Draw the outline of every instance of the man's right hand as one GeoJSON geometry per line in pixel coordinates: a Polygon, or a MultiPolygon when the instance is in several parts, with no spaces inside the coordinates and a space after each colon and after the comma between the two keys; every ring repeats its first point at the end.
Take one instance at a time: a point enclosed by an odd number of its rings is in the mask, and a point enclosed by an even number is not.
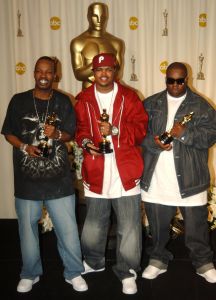
{"type": "Polygon", "coordinates": [[[89,143],[86,145],[88,149],[86,149],[91,155],[98,156],[103,155],[99,152],[99,148],[92,144],[93,143],[89,143]],[[94,150],[95,148],[95,152],[94,150]]]}
{"type": "Polygon", "coordinates": [[[170,144],[165,144],[161,143],[160,139],[159,141],[159,136],[155,136],[154,138],[155,142],[158,146],[164,150],[168,151],[172,149],[172,145],[170,144]]]}
{"type": "Polygon", "coordinates": [[[25,150],[28,154],[29,156],[34,157],[39,157],[41,152],[37,147],[32,145],[28,145],[25,150]]]}

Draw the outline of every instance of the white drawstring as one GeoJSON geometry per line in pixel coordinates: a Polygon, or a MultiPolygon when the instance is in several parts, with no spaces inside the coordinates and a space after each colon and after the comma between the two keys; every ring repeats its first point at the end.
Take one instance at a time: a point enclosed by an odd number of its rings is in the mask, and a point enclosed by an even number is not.
{"type": "Polygon", "coordinates": [[[86,103],[89,117],[90,123],[91,136],[93,136],[93,134],[92,123],[90,114],[89,107],[88,103],[86,103]]]}
{"type": "Polygon", "coordinates": [[[120,146],[120,135],[121,131],[120,126],[122,116],[124,103],[125,100],[123,95],[122,97],[123,99],[120,110],[120,116],[118,126],[119,133],[118,136],[118,149],[120,146]]]}

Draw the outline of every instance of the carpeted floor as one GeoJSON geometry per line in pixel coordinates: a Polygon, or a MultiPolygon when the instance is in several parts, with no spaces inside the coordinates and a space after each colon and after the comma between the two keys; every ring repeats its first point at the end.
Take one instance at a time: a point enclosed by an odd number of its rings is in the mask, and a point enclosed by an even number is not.
{"type": "MultiPolygon", "coordinates": [[[[122,287],[121,284],[112,271],[112,266],[115,262],[115,252],[114,248],[115,240],[111,235],[109,239],[113,239],[111,247],[108,247],[107,254],[106,270],[104,272],[85,275],[85,278],[89,286],[89,290],[83,293],[75,292],[71,286],[65,282],[62,275],[63,269],[56,247],[56,239],[53,231],[41,235],[41,250],[44,266],[44,274],[41,278],[40,282],[36,284],[31,292],[24,294],[20,294],[16,292],[16,287],[18,282],[21,262],[17,222],[16,220],[0,220],[0,234],[1,238],[0,255],[0,295],[3,300],[25,299],[34,300],[70,300],[74,299],[107,300],[131,299],[156,300],[162,299],[171,300],[216,300],[216,284],[212,284],[208,283],[202,278],[196,274],[190,261],[188,252],[183,243],[183,235],[171,241],[170,246],[175,256],[174,260],[170,264],[167,273],[160,275],[156,280],[146,280],[141,277],[141,271],[138,275],[137,283],[139,292],[135,295],[124,295],[121,291],[122,287]]],[[[216,230],[211,233],[211,244],[216,254],[216,230]]],[[[144,251],[142,262],[142,269],[147,265],[148,258],[144,251]]],[[[144,248],[146,242],[144,237],[144,248]]]]}

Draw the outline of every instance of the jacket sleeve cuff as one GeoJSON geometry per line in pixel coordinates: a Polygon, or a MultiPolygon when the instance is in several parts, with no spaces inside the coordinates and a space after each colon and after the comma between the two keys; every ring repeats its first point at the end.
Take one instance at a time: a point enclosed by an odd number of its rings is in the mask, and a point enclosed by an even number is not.
{"type": "Polygon", "coordinates": [[[90,139],[86,138],[85,138],[82,140],[82,148],[86,150],[87,146],[87,144],[90,144],[88,143],[93,144],[93,143],[90,139]]]}

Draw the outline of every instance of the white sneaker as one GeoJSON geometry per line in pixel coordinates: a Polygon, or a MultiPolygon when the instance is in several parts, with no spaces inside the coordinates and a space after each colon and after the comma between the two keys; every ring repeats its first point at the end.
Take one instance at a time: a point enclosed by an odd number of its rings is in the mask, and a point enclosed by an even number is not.
{"type": "Polygon", "coordinates": [[[95,272],[100,272],[105,270],[105,267],[100,269],[94,269],[89,266],[84,260],[83,263],[83,264],[85,271],[80,274],[85,274],[95,272]]]}
{"type": "Polygon", "coordinates": [[[168,270],[164,269],[160,269],[154,266],[150,265],[149,264],[143,272],[142,275],[143,278],[148,279],[153,279],[157,278],[160,274],[164,273],[168,270]]]}
{"type": "Polygon", "coordinates": [[[135,281],[135,277],[129,277],[131,278],[126,278],[122,280],[122,283],[123,287],[122,292],[125,294],[135,294],[137,291],[137,286],[135,281]]]}
{"type": "Polygon", "coordinates": [[[39,277],[37,277],[33,280],[27,279],[21,279],[18,284],[17,288],[17,292],[23,293],[31,291],[33,284],[37,283],[39,281],[39,277]]]}
{"type": "Polygon", "coordinates": [[[74,290],[81,292],[83,291],[87,291],[88,289],[88,287],[86,281],[81,277],[83,276],[78,276],[70,280],[65,279],[65,281],[73,286],[74,290]]]}
{"type": "Polygon", "coordinates": [[[205,278],[206,281],[210,283],[216,283],[216,271],[215,269],[211,269],[209,270],[204,273],[196,273],[199,275],[205,278]]]}

